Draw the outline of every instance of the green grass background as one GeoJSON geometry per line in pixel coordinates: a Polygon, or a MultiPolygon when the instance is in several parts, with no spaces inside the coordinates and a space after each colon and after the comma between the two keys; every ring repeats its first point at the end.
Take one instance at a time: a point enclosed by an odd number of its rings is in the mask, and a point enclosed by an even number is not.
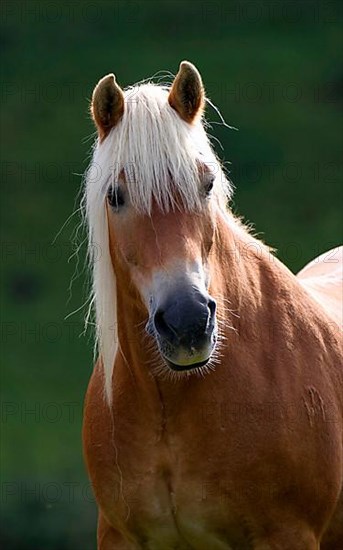
{"type": "MultiPolygon", "coordinates": [[[[292,270],[297,270],[314,256],[341,242],[342,110],[342,2],[309,0],[289,1],[109,1],[29,2],[5,1],[1,5],[2,41],[2,155],[1,159],[2,211],[2,324],[2,393],[1,444],[3,528],[0,541],[6,549],[63,550],[94,548],[96,512],[83,465],[80,434],[83,398],[92,367],[91,335],[82,336],[83,310],[64,321],[66,315],[82,305],[87,289],[83,246],[77,264],[70,238],[80,219],[75,215],[52,242],[70,214],[74,211],[82,174],[88,163],[94,130],[87,111],[93,86],[102,75],[114,71],[122,87],[134,83],[163,69],[176,73],[180,60],[189,59],[201,70],[209,98],[218,106],[227,122],[240,130],[236,132],[214,123],[211,133],[219,139],[224,149],[218,153],[228,165],[236,190],[233,208],[251,222],[292,270]],[[77,275],[70,300],[68,287],[75,271],[77,275]]],[[[219,122],[216,112],[208,110],[208,120],[219,122]]]]}

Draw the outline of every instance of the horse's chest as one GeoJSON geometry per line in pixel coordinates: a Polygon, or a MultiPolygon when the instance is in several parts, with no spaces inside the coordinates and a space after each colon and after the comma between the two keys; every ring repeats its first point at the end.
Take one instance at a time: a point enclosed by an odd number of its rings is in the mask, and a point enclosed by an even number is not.
{"type": "Polygon", "coordinates": [[[125,490],[125,482],[122,487],[122,495],[126,501],[127,520],[126,525],[141,547],[155,549],[174,548],[179,550],[194,548],[201,550],[215,549],[229,549],[227,534],[223,536],[223,529],[226,525],[223,502],[212,494],[213,489],[200,479],[195,479],[192,484],[178,478],[177,472],[168,471],[163,469],[146,473],[142,479],[133,481],[125,490]]]}
{"type": "Polygon", "coordinates": [[[171,450],[163,443],[140,446],[140,453],[133,443],[123,451],[123,459],[120,469],[122,475],[116,490],[116,500],[113,511],[114,521],[120,516],[118,527],[127,530],[137,541],[140,547],[155,549],[167,548],[180,550],[194,548],[201,550],[210,548],[214,550],[230,549],[227,516],[227,507],[220,482],[215,481],[208,475],[210,468],[199,471],[194,461],[190,443],[184,448],[178,446],[177,451],[171,450]]]}

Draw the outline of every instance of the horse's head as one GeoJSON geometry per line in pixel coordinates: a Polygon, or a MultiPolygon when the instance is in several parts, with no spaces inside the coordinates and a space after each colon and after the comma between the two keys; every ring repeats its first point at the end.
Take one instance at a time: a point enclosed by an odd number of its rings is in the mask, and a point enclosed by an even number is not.
{"type": "Polygon", "coordinates": [[[206,189],[210,184],[199,179],[199,183],[203,186],[204,202],[203,211],[194,213],[178,210],[164,212],[154,203],[150,214],[139,213],[132,207],[124,180],[119,180],[116,199],[111,188],[107,201],[111,250],[116,271],[122,270],[134,284],[148,313],[147,332],[156,339],[160,352],[170,368],[176,371],[185,371],[206,364],[212,353],[216,340],[216,304],[209,292],[209,280],[208,257],[211,251],[214,229],[206,189]]]}
{"type": "MultiPolygon", "coordinates": [[[[225,192],[226,181],[209,143],[201,122],[205,99],[201,76],[192,64],[184,61],[170,89],[152,84],[145,84],[122,91],[112,74],[104,77],[95,88],[92,100],[92,114],[98,130],[99,140],[91,168],[97,180],[96,189],[91,175],[88,184],[88,217],[96,222],[90,226],[93,239],[107,243],[97,227],[101,215],[107,219],[109,249],[114,272],[123,274],[127,279],[127,292],[133,287],[147,313],[147,330],[156,340],[160,353],[169,367],[176,371],[190,371],[206,364],[212,355],[217,339],[216,303],[209,290],[211,277],[210,258],[216,227],[216,209],[225,192]]],[[[96,287],[95,295],[102,291],[96,287]]]]}

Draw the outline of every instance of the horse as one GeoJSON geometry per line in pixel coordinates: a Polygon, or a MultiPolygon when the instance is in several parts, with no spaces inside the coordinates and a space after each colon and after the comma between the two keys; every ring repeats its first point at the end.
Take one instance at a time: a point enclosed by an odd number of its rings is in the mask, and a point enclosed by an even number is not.
{"type": "Polygon", "coordinates": [[[84,209],[87,222],[92,279],[91,303],[94,308],[98,357],[89,383],[84,406],[83,440],[85,460],[98,508],[97,549],[286,550],[342,549],[343,545],[342,457],[343,381],[340,315],[342,298],[339,268],[342,264],[342,248],[335,249],[310,264],[296,277],[228,207],[233,188],[212,148],[203,117],[207,100],[201,76],[194,65],[184,60],[170,86],[145,81],[123,91],[112,73],[99,80],[91,99],[91,112],[97,131],[97,139],[85,181],[84,209]]]}

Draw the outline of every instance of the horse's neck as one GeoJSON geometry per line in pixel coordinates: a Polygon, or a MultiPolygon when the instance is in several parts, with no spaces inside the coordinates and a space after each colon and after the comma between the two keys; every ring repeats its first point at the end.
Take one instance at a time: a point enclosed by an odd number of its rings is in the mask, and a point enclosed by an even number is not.
{"type": "Polygon", "coordinates": [[[252,236],[243,225],[230,214],[220,213],[218,217],[216,247],[213,254],[213,262],[211,286],[211,294],[217,298],[219,320],[223,319],[221,326],[225,339],[232,341],[233,330],[239,338],[237,353],[243,342],[252,347],[260,348],[271,343],[271,333],[279,332],[280,338],[282,331],[287,329],[289,338],[293,338],[299,328],[303,329],[305,317],[309,325],[325,324],[325,320],[320,320],[320,314],[309,296],[303,291],[296,278],[272,253],[266,245],[252,236]]]}
{"type": "Polygon", "coordinates": [[[217,298],[219,313],[226,320],[231,316],[253,323],[260,314],[262,301],[267,298],[275,291],[274,297],[280,287],[289,284],[285,281],[289,278],[286,274],[286,269],[281,266],[266,245],[249,234],[245,227],[229,213],[219,212],[217,219],[217,226],[216,237],[212,254],[211,293],[217,298]]]}
{"type": "Polygon", "coordinates": [[[222,296],[222,300],[218,299],[219,316],[225,320],[222,324],[225,338],[232,342],[232,327],[237,334],[237,346],[233,346],[228,354],[240,354],[244,345],[258,353],[263,349],[273,355],[280,345],[305,349],[309,342],[327,341],[322,351],[330,354],[330,347],[335,347],[337,342],[338,326],[330,320],[326,313],[301,286],[298,280],[285,265],[277,259],[266,245],[249,234],[246,228],[230,214],[218,216],[218,226],[214,267],[211,293],[216,296],[222,296]]]}

